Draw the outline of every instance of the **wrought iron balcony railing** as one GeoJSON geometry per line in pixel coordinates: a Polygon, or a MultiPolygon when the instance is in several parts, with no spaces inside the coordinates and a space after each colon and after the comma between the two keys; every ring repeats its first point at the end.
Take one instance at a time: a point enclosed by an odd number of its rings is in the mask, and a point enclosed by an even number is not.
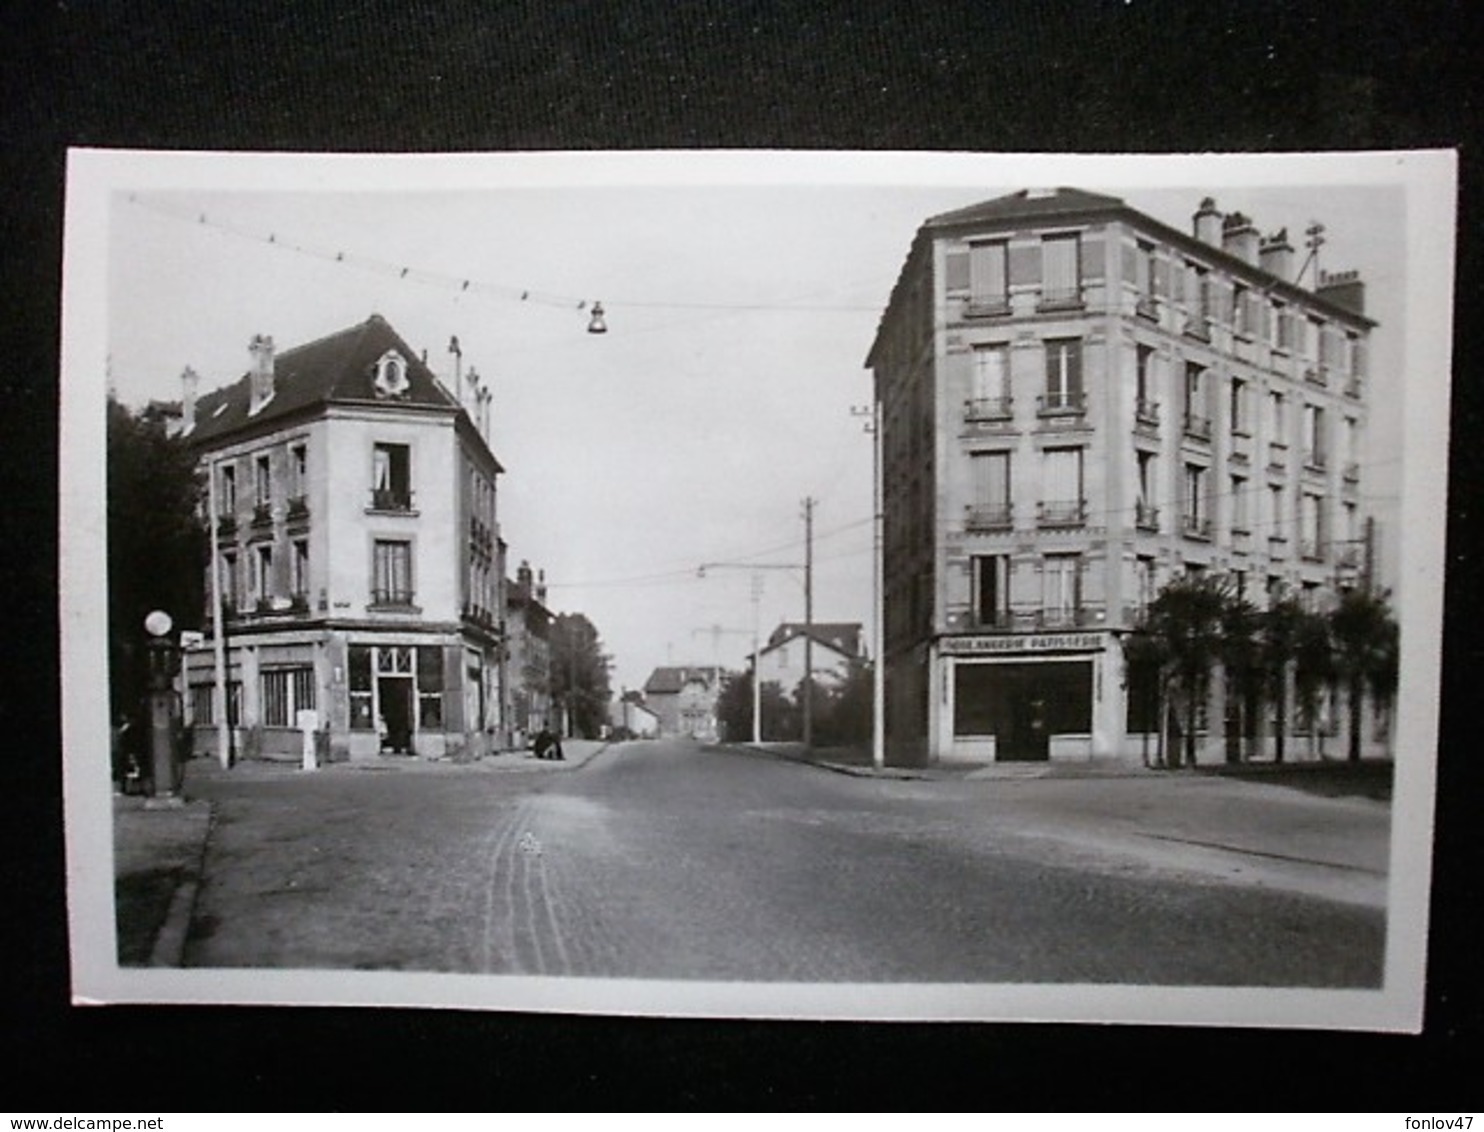
{"type": "Polygon", "coordinates": [[[1086,398],[1084,393],[1079,390],[1044,393],[1037,396],[1037,414],[1043,417],[1073,415],[1081,415],[1085,413],[1086,398]]]}
{"type": "Polygon", "coordinates": [[[1084,302],[1081,286],[1071,288],[1055,289],[1043,288],[1038,296],[1037,307],[1039,311],[1065,310],[1082,308],[1084,302]]]}
{"type": "Polygon", "coordinates": [[[1135,410],[1135,427],[1151,430],[1157,430],[1160,422],[1160,408],[1159,403],[1139,397],[1136,401],[1135,410]]]}
{"type": "Polygon", "coordinates": [[[1313,539],[1306,539],[1301,542],[1300,555],[1305,561],[1314,562],[1322,562],[1325,556],[1326,546],[1323,540],[1313,539]]]}
{"type": "Polygon", "coordinates": [[[1209,342],[1211,337],[1212,322],[1209,316],[1203,313],[1195,313],[1188,316],[1184,329],[1184,334],[1188,337],[1205,342],[1209,342]]]}
{"type": "Polygon", "coordinates": [[[966,318],[987,318],[1004,317],[1011,314],[1011,304],[1007,295],[985,295],[972,297],[965,304],[964,313],[966,318]]]}
{"type": "Polygon", "coordinates": [[[1211,539],[1212,525],[1210,517],[1187,513],[1181,515],[1181,533],[1188,538],[1207,540],[1211,539]]]}
{"type": "Polygon", "coordinates": [[[291,520],[301,520],[308,517],[309,511],[307,497],[301,494],[290,498],[287,503],[287,518],[291,520]]]}
{"type": "Polygon", "coordinates": [[[1156,534],[1159,530],[1159,507],[1143,502],[1137,502],[1135,508],[1135,525],[1137,530],[1156,534]]]}
{"type": "Polygon", "coordinates": [[[1008,502],[993,504],[972,504],[966,506],[965,529],[971,531],[984,531],[1009,529],[1013,524],[1012,505],[1008,502]]]}
{"type": "Polygon", "coordinates": [[[1058,501],[1042,501],[1037,504],[1037,525],[1044,528],[1055,527],[1071,527],[1080,526],[1085,522],[1086,506],[1085,500],[1062,500],[1058,501]]]}
{"type": "Polygon", "coordinates": [[[393,512],[406,512],[412,510],[413,495],[412,491],[401,489],[373,489],[371,493],[371,509],[376,511],[393,512]]]}
{"type": "Polygon", "coordinates": [[[965,420],[971,423],[1007,421],[1012,418],[1013,398],[1008,395],[996,397],[974,398],[965,401],[965,420]]]}
{"type": "Polygon", "coordinates": [[[1202,441],[1209,442],[1211,438],[1211,422],[1210,418],[1187,413],[1183,422],[1183,430],[1186,437],[1202,441]]]}
{"type": "Polygon", "coordinates": [[[271,525],[273,521],[272,508],[270,503],[258,503],[254,508],[251,522],[253,526],[266,526],[271,525]]]}
{"type": "Polygon", "coordinates": [[[409,607],[413,605],[414,593],[409,589],[372,589],[372,605],[383,607],[409,607]]]}
{"type": "Polygon", "coordinates": [[[1159,314],[1157,300],[1153,295],[1141,294],[1136,298],[1135,309],[1136,315],[1154,321],[1158,320],[1159,314]]]}

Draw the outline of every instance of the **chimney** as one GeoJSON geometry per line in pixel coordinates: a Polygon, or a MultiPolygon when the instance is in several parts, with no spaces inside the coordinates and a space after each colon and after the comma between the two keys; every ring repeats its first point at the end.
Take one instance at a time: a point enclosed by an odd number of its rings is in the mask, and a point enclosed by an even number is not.
{"type": "Polygon", "coordinates": [[[249,415],[256,414],[274,395],[274,342],[270,335],[254,335],[249,345],[249,351],[252,357],[252,367],[250,373],[250,396],[249,415]]]}
{"type": "Polygon", "coordinates": [[[1252,266],[1258,266],[1259,250],[1259,232],[1248,217],[1239,212],[1234,212],[1226,216],[1222,224],[1222,246],[1226,252],[1252,266]]]}
{"type": "Polygon", "coordinates": [[[1358,315],[1364,315],[1364,284],[1357,270],[1337,272],[1321,272],[1319,284],[1315,292],[1318,296],[1358,315]]]}
{"type": "Polygon", "coordinates": [[[1206,244],[1221,247],[1221,236],[1222,214],[1217,210],[1214,198],[1207,197],[1202,199],[1198,210],[1193,216],[1193,233],[1196,239],[1206,244]]]}
{"type": "Polygon", "coordinates": [[[181,433],[187,435],[193,430],[196,419],[196,406],[200,376],[188,365],[181,374],[182,393],[181,408],[181,433]]]}
{"type": "Polygon", "coordinates": [[[522,560],[517,570],[516,578],[517,586],[525,596],[529,597],[532,593],[532,570],[527,560],[522,560]]]}
{"type": "Polygon", "coordinates": [[[1259,247],[1259,265],[1261,269],[1286,282],[1292,282],[1293,266],[1293,248],[1288,239],[1287,229],[1283,228],[1272,235],[1261,240],[1259,247]]]}
{"type": "Polygon", "coordinates": [[[545,605],[547,598],[547,588],[545,580],[544,568],[537,573],[537,581],[535,593],[537,601],[543,605],[545,605]]]}
{"type": "Polygon", "coordinates": [[[480,433],[487,443],[491,443],[490,428],[490,407],[492,400],[492,394],[486,385],[479,389],[478,422],[480,433]]]}

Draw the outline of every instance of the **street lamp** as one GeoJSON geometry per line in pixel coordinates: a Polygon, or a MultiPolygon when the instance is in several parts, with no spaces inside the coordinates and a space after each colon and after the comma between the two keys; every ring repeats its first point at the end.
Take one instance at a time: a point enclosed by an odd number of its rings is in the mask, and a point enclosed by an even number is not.
{"type": "Polygon", "coordinates": [[[877,769],[884,769],[884,678],[883,495],[881,448],[881,402],[877,398],[870,406],[852,406],[851,414],[864,419],[863,430],[872,436],[873,470],[873,607],[871,651],[873,655],[873,701],[872,752],[873,766],[877,769]]]}

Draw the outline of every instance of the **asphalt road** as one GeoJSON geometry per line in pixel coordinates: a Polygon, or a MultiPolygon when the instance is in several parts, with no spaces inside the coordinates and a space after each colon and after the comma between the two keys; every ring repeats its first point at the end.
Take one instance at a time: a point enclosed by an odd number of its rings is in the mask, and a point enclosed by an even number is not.
{"type": "Polygon", "coordinates": [[[846,776],[745,751],[652,741],[611,747],[578,771],[537,775],[498,774],[473,767],[400,772],[342,770],[311,776],[222,776],[196,790],[216,802],[216,820],[186,955],[187,966],[384,969],[643,978],[832,982],[1112,982],[1185,985],[1378,986],[1384,956],[1385,810],[1374,804],[1291,798],[1283,791],[1218,780],[900,781],[846,776]]]}

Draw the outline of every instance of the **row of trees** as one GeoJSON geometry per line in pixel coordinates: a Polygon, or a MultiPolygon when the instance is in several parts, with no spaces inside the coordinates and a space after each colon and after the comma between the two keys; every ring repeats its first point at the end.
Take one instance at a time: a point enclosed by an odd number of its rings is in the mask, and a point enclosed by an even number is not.
{"type": "Polygon", "coordinates": [[[1229,576],[1200,574],[1178,577],[1163,587],[1125,644],[1131,694],[1154,701],[1135,705],[1147,721],[1175,717],[1184,746],[1173,744],[1161,755],[1166,766],[1195,763],[1198,714],[1209,697],[1211,675],[1218,665],[1225,676],[1232,730],[1226,749],[1227,761],[1241,761],[1263,707],[1272,708],[1274,761],[1284,762],[1290,687],[1294,706],[1316,737],[1321,704],[1327,691],[1343,690],[1349,713],[1348,758],[1359,761],[1365,699],[1382,709],[1389,709],[1398,681],[1399,633],[1385,594],[1358,588],[1343,591],[1334,607],[1325,612],[1308,609],[1287,589],[1271,595],[1267,608],[1260,611],[1244,598],[1229,576]]]}
{"type": "MultiPolygon", "coordinates": [[[[811,706],[814,743],[820,747],[869,744],[872,724],[872,672],[869,662],[855,660],[841,683],[813,681],[811,706]]],[[[759,694],[761,738],[771,741],[800,741],[803,736],[803,712],[804,684],[803,680],[788,694],[777,681],[763,681],[759,694]]],[[[753,686],[750,672],[725,675],[716,711],[724,737],[733,741],[752,738],[753,686]]]]}

